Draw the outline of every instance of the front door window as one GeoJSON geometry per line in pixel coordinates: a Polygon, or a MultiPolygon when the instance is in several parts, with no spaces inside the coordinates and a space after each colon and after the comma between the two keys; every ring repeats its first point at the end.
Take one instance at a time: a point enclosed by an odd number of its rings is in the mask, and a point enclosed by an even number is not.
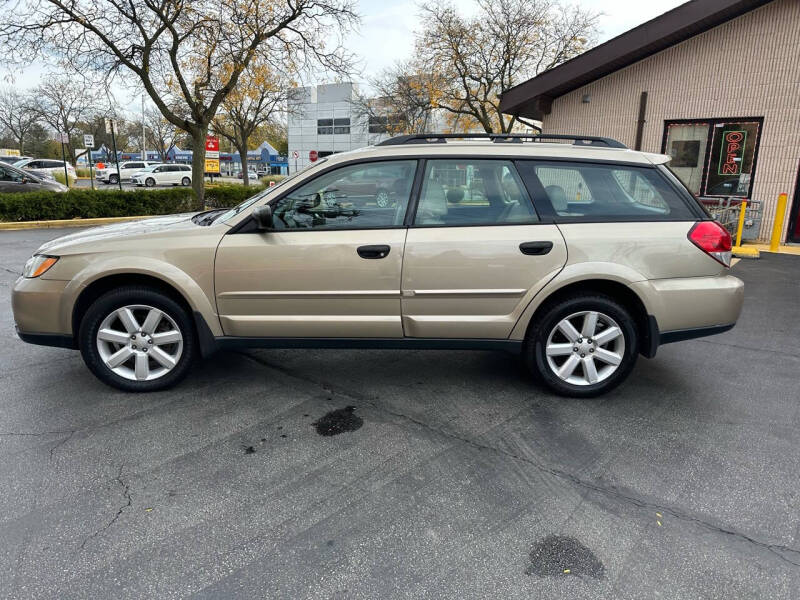
{"type": "Polygon", "coordinates": [[[675,121],[666,123],[663,151],[672,157],[669,167],[681,180],[694,195],[706,197],[733,197],[750,198],[761,126],[761,119],[710,119],[687,122],[675,121]]]}
{"type": "Polygon", "coordinates": [[[400,227],[403,222],[413,183],[416,167],[416,160],[399,160],[357,164],[339,168],[323,174],[281,198],[273,207],[274,224],[275,230],[340,229],[366,229],[400,227]]]}

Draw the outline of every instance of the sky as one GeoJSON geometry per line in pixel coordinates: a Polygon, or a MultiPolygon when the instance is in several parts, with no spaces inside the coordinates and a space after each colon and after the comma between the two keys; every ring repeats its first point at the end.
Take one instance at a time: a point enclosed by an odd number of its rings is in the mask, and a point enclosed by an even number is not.
{"type": "MultiPolygon", "coordinates": [[[[414,31],[417,26],[418,0],[357,0],[357,9],[363,20],[357,32],[351,33],[346,40],[346,47],[360,58],[361,75],[355,79],[363,83],[372,76],[377,75],[397,61],[409,58],[413,49],[414,31]]],[[[605,41],[682,4],[686,0],[566,0],[568,2],[602,14],[599,20],[599,42],[605,41]]],[[[48,70],[39,65],[14,73],[13,82],[20,87],[32,87],[38,84],[42,74],[48,70]]],[[[121,89],[114,92],[118,100],[132,111],[140,111],[140,97],[125,98],[121,89]]],[[[452,0],[464,14],[475,14],[477,6],[474,0],[452,0]]],[[[5,83],[10,72],[0,63],[0,83],[5,83]]]]}
{"type": "MultiPolygon", "coordinates": [[[[362,17],[362,23],[359,32],[350,35],[347,41],[348,48],[362,58],[365,78],[379,73],[397,61],[409,58],[413,49],[414,31],[417,24],[418,2],[414,0],[358,0],[358,10],[362,17]]],[[[567,0],[568,2],[602,14],[599,20],[599,42],[603,42],[680,5],[687,0],[567,0]]],[[[472,0],[454,0],[459,9],[466,14],[473,14],[476,10],[476,3],[472,0]]]]}

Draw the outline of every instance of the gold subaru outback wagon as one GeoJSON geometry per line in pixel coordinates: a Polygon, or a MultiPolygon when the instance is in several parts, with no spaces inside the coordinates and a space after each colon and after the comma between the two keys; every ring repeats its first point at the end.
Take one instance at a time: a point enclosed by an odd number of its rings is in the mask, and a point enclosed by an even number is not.
{"type": "Polygon", "coordinates": [[[590,397],[611,390],[629,375],[639,354],[652,359],[661,344],[723,332],[734,326],[743,304],[743,283],[729,274],[731,240],[727,231],[714,221],[667,168],[668,156],[632,151],[616,141],[596,136],[399,136],[372,147],[332,156],[229,209],[162,217],[86,230],[45,243],[26,265],[13,290],[13,309],[19,337],[26,342],[79,349],[89,369],[105,383],[127,391],[152,391],[172,386],[185,376],[193,362],[220,349],[248,347],[493,349],[518,353],[545,385],[561,395],[590,397]]]}

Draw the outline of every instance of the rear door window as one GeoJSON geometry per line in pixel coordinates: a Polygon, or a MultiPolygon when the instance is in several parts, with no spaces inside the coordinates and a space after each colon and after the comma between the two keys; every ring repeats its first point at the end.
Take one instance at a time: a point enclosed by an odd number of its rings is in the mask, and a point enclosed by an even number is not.
{"type": "Polygon", "coordinates": [[[421,192],[414,222],[415,226],[461,226],[527,224],[538,222],[538,218],[524,185],[512,163],[506,160],[464,159],[432,159],[427,161],[421,192]]]}
{"type": "Polygon", "coordinates": [[[518,165],[530,189],[537,191],[535,199],[538,208],[562,222],[634,220],[690,220],[695,217],[685,201],[656,168],[612,164],[545,161],[521,161],[518,165]]]}

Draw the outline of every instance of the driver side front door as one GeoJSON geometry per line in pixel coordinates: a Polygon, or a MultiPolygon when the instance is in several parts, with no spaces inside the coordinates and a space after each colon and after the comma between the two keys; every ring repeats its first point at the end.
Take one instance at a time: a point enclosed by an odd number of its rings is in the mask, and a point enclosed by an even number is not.
{"type": "Polygon", "coordinates": [[[293,189],[271,202],[275,227],[267,232],[247,229],[224,236],[218,248],[215,266],[215,290],[219,316],[225,335],[251,337],[352,338],[397,338],[403,336],[400,301],[401,270],[407,229],[403,225],[416,167],[415,159],[384,162],[385,166],[406,177],[406,186],[398,196],[397,205],[389,208],[378,207],[373,198],[352,198],[342,191],[374,163],[358,163],[336,167],[293,189]]]}

